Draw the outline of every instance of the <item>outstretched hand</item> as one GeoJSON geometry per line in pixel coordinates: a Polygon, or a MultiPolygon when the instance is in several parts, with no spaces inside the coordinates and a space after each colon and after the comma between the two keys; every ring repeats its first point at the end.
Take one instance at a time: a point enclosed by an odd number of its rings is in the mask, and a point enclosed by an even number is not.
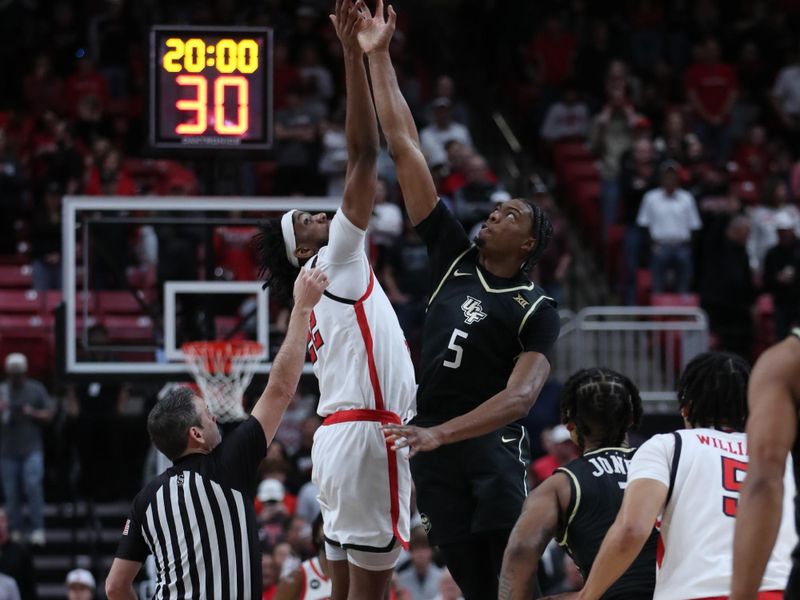
{"type": "Polygon", "coordinates": [[[396,450],[407,447],[410,449],[409,458],[421,451],[431,451],[441,446],[443,442],[441,436],[435,428],[425,428],[407,425],[384,425],[382,428],[387,443],[391,445],[392,449],[396,450]]]}
{"type": "Polygon", "coordinates": [[[369,53],[388,50],[396,25],[396,14],[390,4],[388,8],[388,20],[384,16],[384,9],[383,0],[377,0],[374,15],[371,14],[366,6],[363,7],[362,13],[365,17],[364,24],[358,32],[357,36],[360,46],[364,53],[369,53]]]}
{"type": "Polygon", "coordinates": [[[357,33],[365,26],[370,13],[362,0],[352,1],[354,0],[337,0],[335,7],[334,14],[330,14],[329,17],[345,52],[361,55],[362,51],[357,38],[357,33]]]}
{"type": "Polygon", "coordinates": [[[321,270],[315,269],[309,270],[302,270],[295,281],[293,293],[296,308],[301,309],[310,309],[314,307],[320,299],[329,282],[327,277],[321,270]]]}

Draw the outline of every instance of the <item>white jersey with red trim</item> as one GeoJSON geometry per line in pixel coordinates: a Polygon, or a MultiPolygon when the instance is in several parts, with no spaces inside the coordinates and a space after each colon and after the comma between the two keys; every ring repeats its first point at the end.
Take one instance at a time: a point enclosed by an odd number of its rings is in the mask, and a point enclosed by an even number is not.
{"type": "MultiPolygon", "coordinates": [[[[661,522],[657,572],[654,600],[680,600],[726,596],[730,593],[732,570],[732,549],[739,492],[746,473],[748,460],[746,434],[699,428],[654,436],[639,448],[630,465],[627,485],[638,479],[654,479],[663,483],[671,491],[661,522]]],[[[797,539],[793,523],[795,487],[790,456],[786,470],[782,520],[777,541],[760,587],[761,591],[784,590],[791,568],[791,553],[797,539]]]]}
{"type": "Polygon", "coordinates": [[[332,592],[332,587],[330,579],[324,575],[318,557],[315,557],[302,563],[301,567],[303,583],[299,600],[330,600],[332,592]]]}
{"type": "Polygon", "coordinates": [[[329,287],[311,315],[308,348],[314,371],[319,381],[320,395],[318,414],[324,417],[340,410],[355,409],[391,410],[406,421],[415,415],[416,389],[414,370],[405,338],[389,299],[373,274],[365,249],[365,232],[351,223],[340,209],[330,223],[329,242],[306,266],[321,269],[329,278],[329,287]]]}

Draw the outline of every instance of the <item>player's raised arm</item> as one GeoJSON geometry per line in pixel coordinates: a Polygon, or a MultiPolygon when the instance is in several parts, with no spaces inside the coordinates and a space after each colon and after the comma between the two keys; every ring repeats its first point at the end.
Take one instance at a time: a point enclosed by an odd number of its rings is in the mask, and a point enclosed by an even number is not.
{"type": "Polygon", "coordinates": [[[388,7],[388,20],[384,16],[383,0],[377,0],[375,14],[370,16],[358,34],[358,40],[368,59],[374,97],[379,120],[395,165],[407,210],[412,223],[416,225],[429,215],[437,203],[436,189],[420,147],[419,136],[411,112],[400,90],[389,53],[389,45],[395,29],[396,15],[392,7],[388,7]]]}
{"type": "Polygon", "coordinates": [[[556,473],[543,482],[526,501],[521,515],[512,531],[504,554],[499,586],[499,600],[528,600],[534,596],[539,561],[550,541],[556,536],[561,516],[569,502],[570,486],[565,475],[556,473]]]}
{"type": "Polygon", "coordinates": [[[794,443],[797,427],[797,406],[794,399],[799,390],[792,390],[792,382],[797,379],[796,370],[800,353],[800,345],[796,339],[790,338],[768,350],[759,359],[751,375],[748,392],[749,414],[746,431],[749,462],[737,509],[734,549],[731,600],[755,600],[780,527],[783,507],[786,458],[794,443]]]}
{"type": "Polygon", "coordinates": [[[294,285],[294,304],[285,338],[273,365],[266,388],[252,410],[252,414],[260,423],[264,431],[268,445],[272,441],[285,411],[295,394],[305,359],[309,320],[312,309],[319,300],[328,284],[328,278],[320,271],[312,269],[308,271],[301,271],[294,285]]]}
{"type": "Polygon", "coordinates": [[[358,30],[366,22],[361,12],[366,10],[361,0],[355,3],[350,0],[337,0],[334,13],[330,17],[343,48],[346,84],[346,113],[345,128],[348,158],[342,205],[342,210],[351,223],[363,230],[367,229],[373,208],[377,182],[377,158],[379,150],[379,140],[376,116],[368,84],[363,52],[356,38],[358,30]]]}

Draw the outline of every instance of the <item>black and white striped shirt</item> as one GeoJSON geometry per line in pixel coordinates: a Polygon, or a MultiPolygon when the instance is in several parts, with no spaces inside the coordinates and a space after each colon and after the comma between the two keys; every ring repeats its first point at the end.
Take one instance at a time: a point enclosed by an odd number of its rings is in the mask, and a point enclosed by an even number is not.
{"type": "Polygon", "coordinates": [[[211,454],[192,454],[179,459],[175,464],[153,480],[136,496],[117,553],[118,558],[141,562],[152,552],[158,565],[155,598],[258,600],[261,596],[261,567],[254,506],[258,466],[266,454],[266,439],[260,423],[252,417],[236,428],[211,454]]]}

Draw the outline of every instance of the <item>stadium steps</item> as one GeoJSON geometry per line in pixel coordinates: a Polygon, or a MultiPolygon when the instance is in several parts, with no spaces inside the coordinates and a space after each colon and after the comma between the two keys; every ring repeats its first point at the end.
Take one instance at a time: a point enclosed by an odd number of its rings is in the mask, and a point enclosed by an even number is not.
{"type": "Polygon", "coordinates": [[[73,568],[86,568],[94,574],[98,587],[96,598],[105,598],[104,589],[105,576],[109,570],[129,508],[129,503],[112,503],[91,505],[83,502],[59,504],[49,504],[45,507],[46,545],[42,547],[32,547],[34,558],[38,597],[42,600],[66,598],[65,576],[73,568]]]}

